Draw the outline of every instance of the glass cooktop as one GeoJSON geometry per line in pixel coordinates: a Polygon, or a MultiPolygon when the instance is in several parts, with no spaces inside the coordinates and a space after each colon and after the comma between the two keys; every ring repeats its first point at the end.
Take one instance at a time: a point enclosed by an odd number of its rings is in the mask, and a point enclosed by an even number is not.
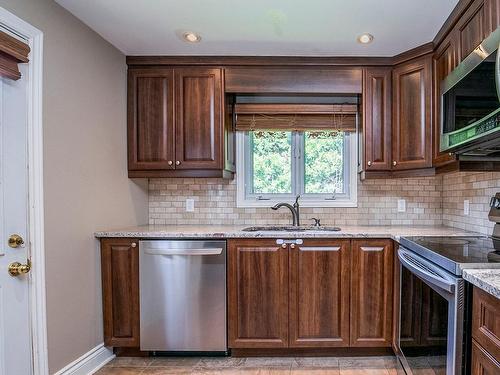
{"type": "Polygon", "coordinates": [[[413,251],[427,259],[435,263],[456,275],[461,275],[464,268],[500,268],[500,240],[494,240],[490,237],[485,236],[469,237],[405,237],[401,238],[400,243],[403,247],[413,251]]]}

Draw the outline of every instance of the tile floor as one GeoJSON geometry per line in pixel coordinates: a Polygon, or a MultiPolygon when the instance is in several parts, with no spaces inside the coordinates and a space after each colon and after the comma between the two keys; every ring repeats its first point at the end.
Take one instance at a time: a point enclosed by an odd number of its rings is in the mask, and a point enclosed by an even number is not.
{"type": "Polygon", "coordinates": [[[255,358],[201,358],[195,357],[173,358],[169,357],[155,358],[142,358],[120,357],[115,359],[95,374],[100,375],[168,375],[172,374],[209,375],[221,374],[226,375],[232,374],[239,375],[304,375],[308,374],[316,375],[397,375],[395,358],[391,357],[307,357],[295,358],[291,357],[255,358]]]}

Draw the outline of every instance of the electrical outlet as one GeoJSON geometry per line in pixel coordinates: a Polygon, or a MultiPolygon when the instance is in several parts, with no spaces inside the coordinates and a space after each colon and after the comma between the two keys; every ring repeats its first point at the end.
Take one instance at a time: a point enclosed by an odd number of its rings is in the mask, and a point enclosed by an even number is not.
{"type": "Polygon", "coordinates": [[[397,204],[397,211],[400,212],[406,212],[406,200],[404,199],[398,199],[397,204]]]}
{"type": "Polygon", "coordinates": [[[194,212],[194,199],[189,199],[189,198],[185,200],[186,208],[186,212],[194,212]]]}
{"type": "Polygon", "coordinates": [[[463,213],[465,216],[469,216],[470,214],[470,201],[468,200],[464,200],[463,213]]]}

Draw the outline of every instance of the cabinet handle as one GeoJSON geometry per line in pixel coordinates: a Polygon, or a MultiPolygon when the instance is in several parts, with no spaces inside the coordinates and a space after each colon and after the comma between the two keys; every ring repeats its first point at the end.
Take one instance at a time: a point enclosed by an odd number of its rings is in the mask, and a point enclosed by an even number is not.
{"type": "Polygon", "coordinates": [[[372,161],[370,159],[367,163],[368,166],[370,167],[372,165],[372,161]]]}
{"type": "Polygon", "coordinates": [[[181,164],[181,162],[180,161],[176,161],[175,163],[177,166],[181,164]]]}
{"type": "Polygon", "coordinates": [[[359,248],[363,251],[367,251],[374,252],[383,251],[384,249],[384,247],[375,247],[363,246],[359,248]]]}
{"type": "Polygon", "coordinates": [[[394,160],[392,163],[394,167],[395,166],[397,165],[397,161],[394,160]]]}
{"type": "Polygon", "coordinates": [[[340,249],[340,247],[336,246],[306,246],[300,248],[300,251],[305,251],[303,252],[309,251],[313,251],[311,252],[318,251],[334,251],[332,252],[339,251],[340,249]]]}
{"type": "Polygon", "coordinates": [[[170,160],[166,163],[171,166],[172,164],[173,166],[173,161],[171,160],[170,160]]]}
{"type": "Polygon", "coordinates": [[[131,243],[131,247],[134,248],[138,245],[134,242],[135,243],[131,243]]]}

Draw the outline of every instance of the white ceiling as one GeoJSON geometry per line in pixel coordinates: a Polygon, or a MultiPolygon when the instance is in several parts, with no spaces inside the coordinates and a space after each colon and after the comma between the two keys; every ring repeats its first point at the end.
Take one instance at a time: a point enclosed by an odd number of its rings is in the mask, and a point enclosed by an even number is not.
{"type": "Polygon", "coordinates": [[[55,0],[127,55],[229,55],[340,56],[392,56],[432,40],[458,1],[452,0],[225,0],[55,0]],[[180,35],[186,31],[193,31],[201,34],[202,42],[195,44],[189,44],[181,40],[180,35]],[[375,38],[371,45],[362,45],[356,42],[357,36],[365,32],[373,34],[375,38]]]}

